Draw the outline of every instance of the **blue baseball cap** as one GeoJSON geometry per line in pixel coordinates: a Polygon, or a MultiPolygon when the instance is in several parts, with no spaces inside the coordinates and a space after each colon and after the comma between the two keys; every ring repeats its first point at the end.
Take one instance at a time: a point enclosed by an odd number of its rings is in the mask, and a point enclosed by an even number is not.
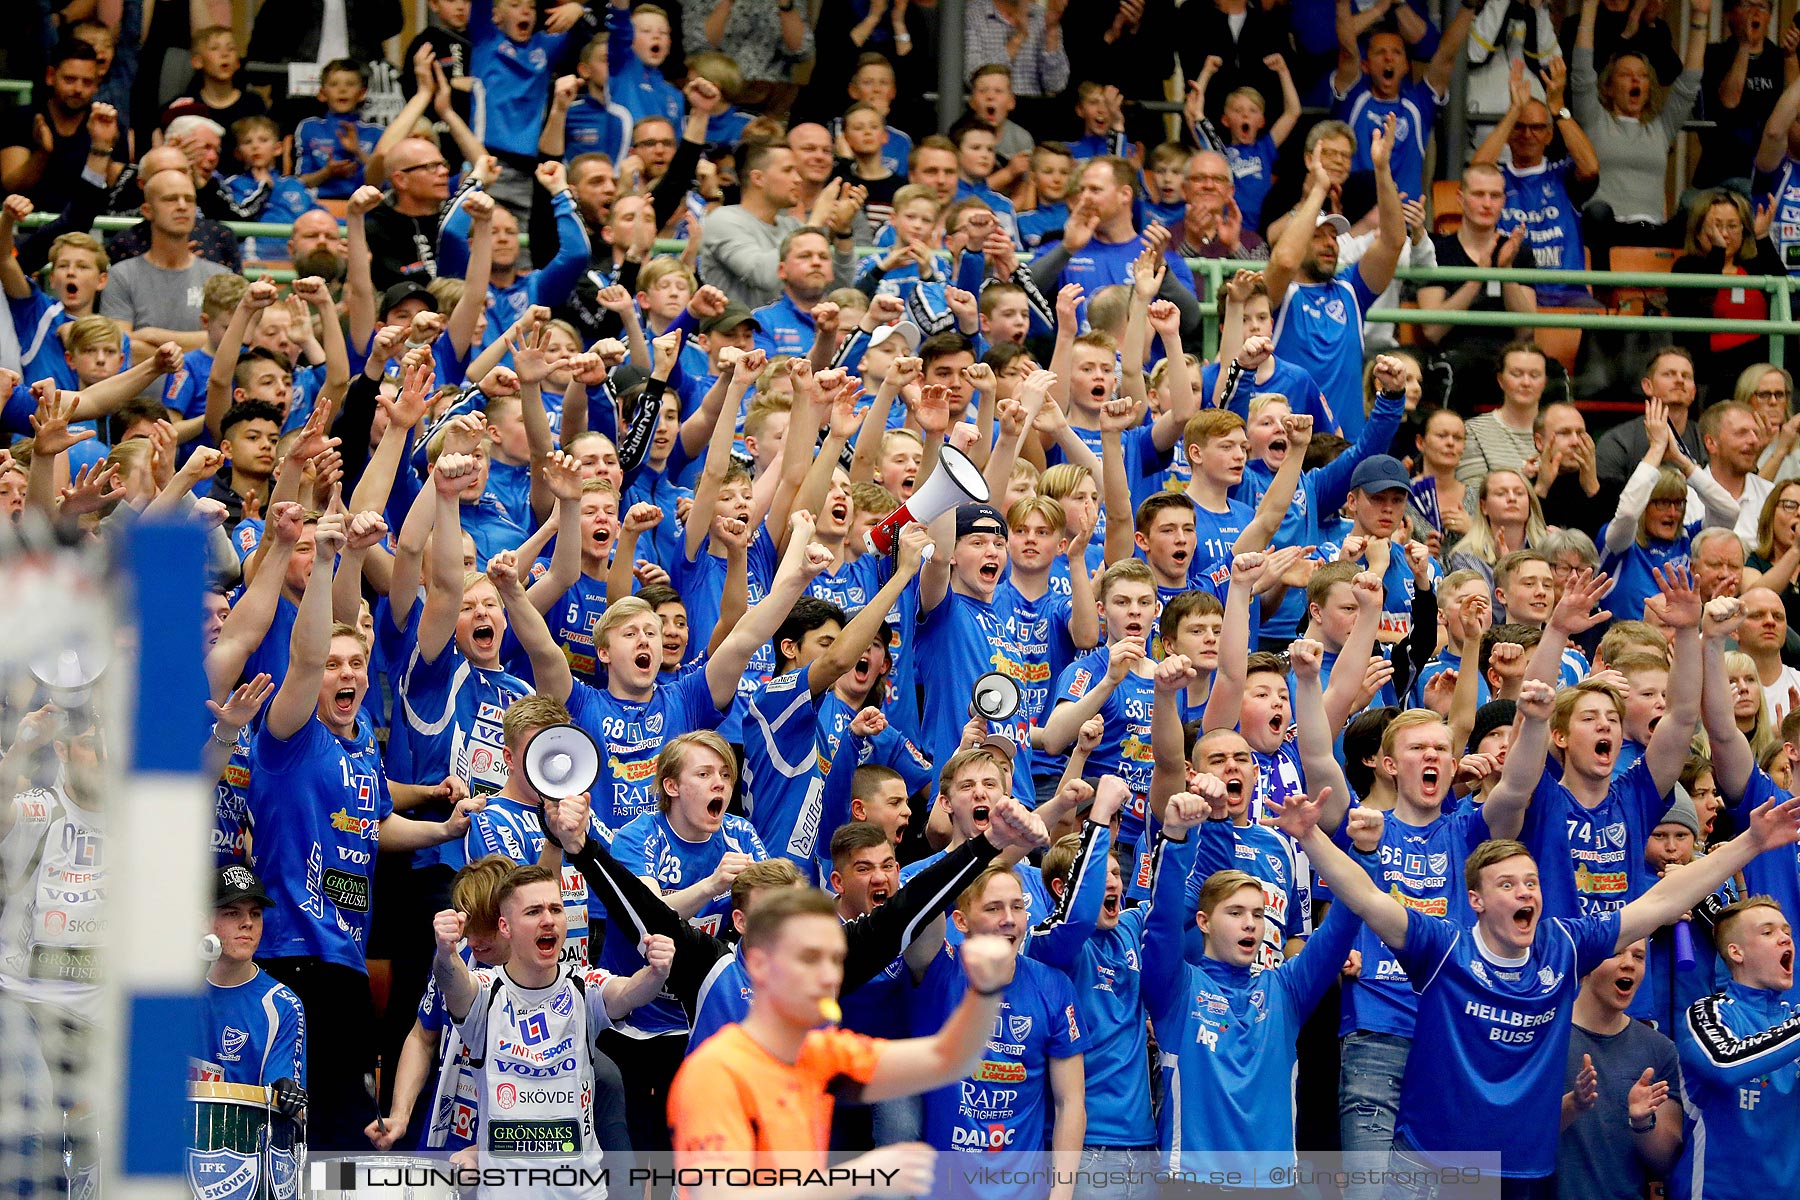
{"type": "Polygon", "coordinates": [[[1370,495],[1394,489],[1410,491],[1411,481],[1403,465],[1391,455],[1373,455],[1359,463],[1355,468],[1350,481],[1350,490],[1360,490],[1370,495]]]}
{"type": "Polygon", "coordinates": [[[1009,528],[1003,515],[995,506],[986,503],[970,502],[958,506],[956,510],[956,528],[955,535],[958,540],[965,536],[976,533],[990,533],[1004,538],[1008,536],[1009,528]]]}

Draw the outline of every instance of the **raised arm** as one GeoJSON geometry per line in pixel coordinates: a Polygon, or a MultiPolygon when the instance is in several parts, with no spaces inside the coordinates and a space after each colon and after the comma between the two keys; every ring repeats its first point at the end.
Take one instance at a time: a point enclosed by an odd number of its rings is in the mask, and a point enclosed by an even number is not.
{"type": "Polygon", "coordinates": [[[1800,841],[1800,797],[1769,801],[1751,812],[1746,831],[1678,870],[1669,872],[1644,895],[1626,905],[1620,914],[1617,949],[1621,949],[1671,924],[1738,873],[1756,856],[1800,841]]]}
{"type": "Polygon", "coordinates": [[[1225,600],[1219,651],[1219,659],[1202,719],[1202,730],[1233,729],[1239,723],[1246,678],[1245,667],[1250,651],[1250,608],[1255,581],[1263,567],[1262,555],[1234,555],[1231,567],[1231,576],[1225,600]]]}
{"type": "Polygon", "coordinates": [[[1651,601],[1659,602],[1665,624],[1674,630],[1671,681],[1680,681],[1669,690],[1668,709],[1652,733],[1644,753],[1659,795],[1667,795],[1674,787],[1689,754],[1690,744],[1701,715],[1702,689],[1691,682],[1702,679],[1703,654],[1699,629],[1703,615],[1701,599],[1685,566],[1656,567],[1655,576],[1661,595],[1651,601]]]}
{"type": "Polygon", "coordinates": [[[316,523],[314,561],[291,634],[289,668],[267,710],[265,720],[269,733],[284,741],[293,737],[313,716],[319,701],[319,692],[329,654],[332,619],[332,581],[336,555],[346,539],[342,513],[327,513],[316,523]]]}
{"type": "Polygon", "coordinates": [[[428,662],[435,660],[451,642],[463,599],[464,564],[461,543],[460,494],[477,469],[470,455],[484,432],[480,417],[471,414],[453,419],[432,474],[435,503],[434,528],[426,562],[427,588],[416,640],[417,651],[428,662]]]}
{"type": "Polygon", "coordinates": [[[0,205],[0,289],[8,299],[23,300],[31,297],[32,285],[15,254],[14,233],[17,223],[33,213],[33,205],[27,196],[13,194],[5,197],[4,203],[0,205]]]}
{"type": "Polygon", "coordinates": [[[1234,553],[1266,550],[1292,506],[1295,490],[1299,483],[1313,429],[1313,417],[1309,414],[1291,414],[1281,418],[1289,446],[1289,452],[1258,505],[1254,515],[1232,547],[1234,553]]]}
{"type": "MultiPolygon", "coordinates": [[[[1351,800],[1351,794],[1334,749],[1336,732],[1342,725],[1333,725],[1326,715],[1325,698],[1321,686],[1323,644],[1309,639],[1302,639],[1290,644],[1289,657],[1296,684],[1294,707],[1298,746],[1304,778],[1320,797],[1322,808],[1320,826],[1334,831],[1342,822],[1351,800]]],[[[1345,657],[1340,660],[1353,667],[1355,660],[1345,657]]]]}
{"type": "Polygon", "coordinates": [[[501,551],[489,560],[487,574],[500,596],[512,632],[530,661],[537,690],[542,694],[565,701],[573,690],[573,678],[567,658],[549,630],[542,615],[531,603],[520,579],[518,562],[514,551],[501,551]]]}
{"type": "Polygon", "coordinates": [[[1333,677],[1324,694],[1324,706],[1333,738],[1342,729],[1354,711],[1361,683],[1362,667],[1367,665],[1374,650],[1384,599],[1384,588],[1381,576],[1368,572],[1361,572],[1352,579],[1351,587],[1358,606],[1356,622],[1340,653],[1339,663],[1350,666],[1349,671],[1333,670],[1333,677]]]}
{"type": "Polygon", "coordinates": [[[227,323],[211,365],[207,381],[204,416],[206,435],[216,445],[222,440],[221,423],[224,415],[231,405],[234,391],[234,370],[253,314],[273,304],[277,295],[276,285],[266,280],[258,280],[251,283],[227,323]]]}
{"type": "Polygon", "coordinates": [[[351,343],[360,349],[369,345],[378,321],[365,222],[366,214],[381,202],[382,194],[379,188],[367,185],[357,189],[346,203],[345,229],[348,254],[343,298],[351,343]]]}
{"type": "Polygon", "coordinates": [[[987,934],[967,937],[958,956],[969,985],[962,1000],[937,1033],[926,1037],[890,1041],[883,1046],[880,1060],[858,1098],[867,1103],[917,1094],[947,1085],[967,1075],[979,1060],[999,1012],[1001,995],[1013,980],[1017,956],[1011,943],[987,934]]]}
{"type": "Polygon", "coordinates": [[[432,969],[432,978],[445,1002],[446,1010],[453,1019],[459,1022],[467,1018],[478,997],[477,983],[459,951],[465,930],[466,916],[461,912],[446,909],[434,915],[433,927],[436,949],[432,969]]]}
{"type": "MultiPolygon", "coordinates": [[[[1746,737],[1736,724],[1732,691],[1722,662],[1728,643],[1744,621],[1744,605],[1737,597],[1720,596],[1706,604],[1701,628],[1703,645],[1702,714],[1715,780],[1721,793],[1730,796],[1742,796],[1755,765],[1754,755],[1746,737]]],[[[1683,678],[1673,673],[1672,679],[1683,678]]]]}
{"type": "Polygon", "coordinates": [[[488,284],[491,273],[493,242],[492,216],[496,202],[483,190],[471,190],[465,194],[461,207],[470,220],[468,263],[465,268],[465,285],[446,322],[446,332],[450,335],[452,349],[459,359],[467,355],[488,304],[488,284]]]}
{"type": "Polygon", "coordinates": [[[735,414],[741,401],[766,363],[765,352],[752,349],[726,368],[730,381],[719,418],[713,429],[685,529],[685,557],[690,562],[695,561],[711,525],[719,491],[729,466],[735,426],[735,414]]]}
{"type": "Polygon", "coordinates": [[[1549,722],[1554,702],[1554,688],[1543,680],[1529,677],[1522,682],[1516,704],[1519,720],[1515,737],[1500,778],[1482,809],[1491,837],[1504,839],[1519,837],[1536,786],[1545,769],[1545,760],[1549,744],[1549,722]]]}
{"type": "Polygon", "coordinates": [[[205,658],[210,693],[215,700],[223,699],[239,678],[250,656],[261,643],[272,624],[288,563],[302,530],[303,508],[295,502],[273,504],[265,519],[264,541],[274,544],[265,559],[264,567],[247,585],[227,617],[217,642],[205,658]]]}
{"type": "Polygon", "coordinates": [[[812,541],[813,521],[810,513],[795,511],[789,518],[789,543],[765,599],[750,608],[744,619],[738,622],[705,665],[706,680],[718,710],[725,711],[735,697],[737,685],[757,648],[768,643],[813,578],[830,564],[832,554],[812,541]]]}
{"type": "Polygon", "coordinates": [[[1754,164],[1757,171],[1766,173],[1775,171],[1787,155],[1788,134],[1796,120],[1800,120],[1800,76],[1796,76],[1781,92],[1763,128],[1754,164]]]}
{"type": "Polygon", "coordinates": [[[1330,890],[1333,900],[1343,903],[1364,920],[1383,942],[1394,949],[1404,949],[1409,912],[1400,902],[1379,888],[1367,871],[1334,843],[1320,823],[1328,798],[1321,794],[1317,800],[1295,795],[1281,806],[1279,816],[1270,822],[1295,840],[1305,852],[1313,867],[1330,890]]]}
{"type": "MultiPolygon", "coordinates": [[[[1367,288],[1379,296],[1390,284],[1407,239],[1404,209],[1391,169],[1391,155],[1395,137],[1396,121],[1391,113],[1383,129],[1370,134],[1370,154],[1375,176],[1379,225],[1376,239],[1355,267],[1367,288]]],[[[1464,7],[1459,18],[1468,16],[1470,11],[1464,7]]],[[[1312,231],[1309,225],[1305,232],[1310,236],[1312,231]]]]}
{"type": "MultiPolygon", "coordinates": [[[[1303,197],[1292,213],[1273,247],[1263,273],[1272,307],[1279,314],[1289,286],[1295,279],[1311,246],[1318,218],[1330,189],[1330,180],[1316,154],[1307,159],[1308,177],[1303,197]]],[[[1346,7],[1349,0],[1341,0],[1346,7]]]]}

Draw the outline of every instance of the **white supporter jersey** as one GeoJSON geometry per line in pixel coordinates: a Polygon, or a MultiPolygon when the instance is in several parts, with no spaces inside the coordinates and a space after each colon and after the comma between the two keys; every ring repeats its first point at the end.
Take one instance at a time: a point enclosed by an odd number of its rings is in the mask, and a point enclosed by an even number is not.
{"type": "MultiPolygon", "coordinates": [[[[474,1138],[482,1165],[584,1165],[590,1172],[598,1169],[601,1157],[593,1126],[594,1073],[591,1050],[596,1033],[611,1026],[602,997],[607,971],[567,969],[549,988],[530,989],[519,986],[500,968],[473,971],[479,993],[467,1016],[455,1026],[474,1059],[479,1110],[474,1138]]],[[[605,1200],[606,1188],[597,1183],[593,1187],[568,1193],[589,1200],[605,1200]]],[[[499,1194],[484,1185],[482,1195],[499,1194]]]]}
{"type": "Polygon", "coordinates": [[[85,1020],[94,1021],[99,997],[100,945],[105,936],[103,859],[104,821],[100,813],[75,806],[59,787],[24,792],[12,800],[14,825],[0,844],[0,989],[24,998],[56,1005],[85,1020]]]}

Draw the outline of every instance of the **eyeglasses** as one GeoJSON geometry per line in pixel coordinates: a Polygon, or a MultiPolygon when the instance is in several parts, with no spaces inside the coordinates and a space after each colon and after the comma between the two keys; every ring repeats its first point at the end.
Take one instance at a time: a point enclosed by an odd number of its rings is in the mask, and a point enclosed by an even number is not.
{"type": "Polygon", "coordinates": [[[671,138],[649,138],[634,140],[632,144],[633,148],[648,147],[673,148],[676,144],[675,139],[671,138]]]}
{"type": "Polygon", "coordinates": [[[1221,185],[1229,185],[1233,182],[1233,178],[1230,174],[1218,173],[1216,174],[1190,174],[1186,177],[1188,182],[1193,184],[1206,183],[1221,185]]]}
{"type": "Polygon", "coordinates": [[[394,170],[393,174],[408,174],[420,171],[429,171],[434,172],[440,170],[448,172],[448,164],[442,160],[436,160],[394,170]]]}
{"type": "Polygon", "coordinates": [[[1652,498],[1647,504],[1652,507],[1657,506],[1676,506],[1685,507],[1687,502],[1685,497],[1662,497],[1660,498],[1652,498]]]}
{"type": "Polygon", "coordinates": [[[1786,515],[1793,515],[1800,512],[1800,500],[1787,499],[1776,502],[1776,509],[1780,512],[1786,515]]]}
{"type": "Polygon", "coordinates": [[[1758,400],[1771,401],[1786,401],[1793,394],[1787,389],[1774,389],[1772,390],[1758,390],[1753,393],[1753,397],[1758,400]]]}

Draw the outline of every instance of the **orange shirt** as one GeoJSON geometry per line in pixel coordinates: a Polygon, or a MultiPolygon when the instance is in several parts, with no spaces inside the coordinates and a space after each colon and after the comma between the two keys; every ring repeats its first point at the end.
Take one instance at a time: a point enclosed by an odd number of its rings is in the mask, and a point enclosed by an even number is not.
{"type": "Polygon", "coordinates": [[[831,1089],[840,1078],[867,1084],[880,1058],[884,1042],[842,1029],[818,1029],[805,1036],[797,1061],[791,1065],[772,1056],[735,1024],[727,1025],[687,1057],[673,1081],[668,1103],[668,1118],[678,1167],[718,1164],[737,1166],[823,1166],[826,1162],[834,1100],[831,1089]]]}

